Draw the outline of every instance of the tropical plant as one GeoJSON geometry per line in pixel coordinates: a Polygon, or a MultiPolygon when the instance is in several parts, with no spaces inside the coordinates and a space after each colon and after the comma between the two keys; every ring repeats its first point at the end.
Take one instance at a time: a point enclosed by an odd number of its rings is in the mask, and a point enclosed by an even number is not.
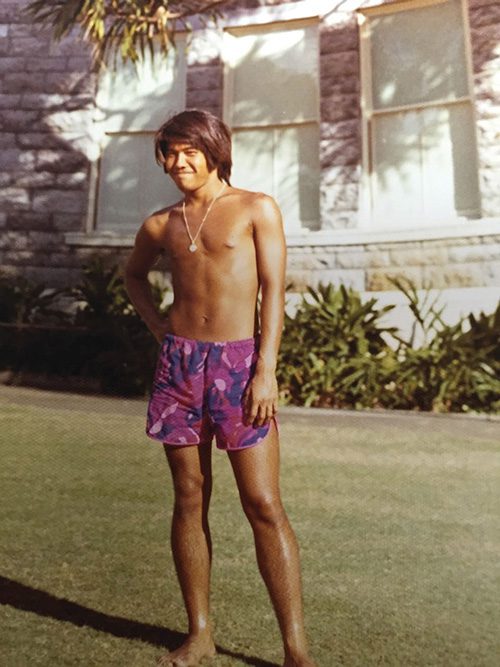
{"type": "Polygon", "coordinates": [[[117,265],[109,266],[100,256],[96,256],[82,269],[83,277],[79,284],[70,290],[70,294],[78,303],[75,322],[77,325],[90,326],[94,325],[107,327],[109,320],[117,317],[133,315],[134,313],[126,292],[124,283],[117,265]]]}
{"type": "MultiPolygon", "coordinates": [[[[97,257],[83,268],[83,278],[77,286],[68,290],[55,290],[66,298],[66,311],[59,313],[60,325],[53,327],[55,314],[45,305],[44,287],[35,285],[23,279],[16,282],[0,281],[0,318],[21,324],[0,327],[0,368],[22,376],[27,373],[64,378],[80,378],[84,384],[89,381],[105,392],[119,394],[144,394],[150,385],[159,346],[128,300],[123,279],[116,265],[110,266],[101,258],[97,257]]],[[[153,297],[160,311],[166,312],[162,304],[166,292],[157,285],[152,285],[153,297]]]]}
{"type": "Polygon", "coordinates": [[[441,330],[446,326],[443,317],[444,306],[441,302],[441,292],[432,290],[430,285],[426,286],[421,290],[417,290],[416,286],[410,279],[400,276],[398,277],[388,277],[388,279],[406,298],[408,302],[408,306],[414,318],[413,320],[409,339],[402,341],[398,338],[405,346],[415,347],[419,344],[426,344],[433,338],[436,332],[441,330]]]}
{"type": "MultiPolygon", "coordinates": [[[[108,265],[101,257],[97,256],[84,267],[82,282],[70,291],[72,296],[79,302],[75,318],[75,325],[86,327],[94,336],[96,344],[91,344],[81,372],[100,379],[102,388],[109,391],[121,391],[127,393],[143,393],[149,384],[156,360],[158,344],[145,326],[130,302],[120,270],[117,265],[108,265]]],[[[165,313],[167,309],[162,305],[166,291],[156,284],[152,284],[151,288],[154,301],[159,311],[165,313]]]]}
{"type": "Polygon", "coordinates": [[[395,283],[408,300],[408,305],[414,317],[414,325],[407,339],[401,337],[393,327],[382,327],[380,320],[393,307],[377,308],[374,298],[363,304],[359,294],[352,290],[320,285],[317,290],[309,290],[293,314],[286,316],[278,372],[282,398],[285,402],[303,405],[363,408],[377,407],[434,411],[499,411],[500,404],[500,305],[492,315],[469,316],[452,325],[445,324],[439,294],[427,290],[419,291],[411,281],[399,280],[395,283]]]}
{"type": "Polygon", "coordinates": [[[386,403],[386,407],[440,411],[466,412],[472,410],[497,411],[500,407],[500,303],[495,312],[489,315],[482,313],[477,318],[472,314],[453,325],[441,325],[426,345],[416,348],[403,344],[398,351],[399,361],[394,379],[398,389],[386,403]]]}
{"type": "Polygon", "coordinates": [[[147,51],[153,58],[157,54],[166,55],[174,45],[175,33],[179,30],[191,30],[191,21],[196,16],[202,23],[218,19],[221,7],[230,0],[32,0],[26,8],[27,14],[38,22],[51,28],[54,40],[59,40],[69,34],[77,26],[81,36],[93,46],[92,57],[94,69],[98,69],[104,64],[116,66],[117,58],[120,54],[123,62],[129,61],[136,62],[144,58],[147,51]]]}
{"type": "MultiPolygon", "coordinates": [[[[373,407],[441,411],[500,411],[500,304],[493,314],[470,315],[453,325],[446,325],[438,294],[417,290],[410,281],[398,280],[396,284],[406,297],[416,323],[407,339],[402,338],[393,327],[384,326],[383,318],[394,306],[378,307],[374,298],[364,302],[355,290],[325,284],[307,291],[292,314],[286,314],[278,370],[282,401],[296,405],[365,408],[373,407]]],[[[22,278],[0,278],[0,359],[0,368],[13,371],[80,378],[96,382],[103,392],[119,394],[144,394],[149,388],[158,352],[158,345],[130,303],[119,268],[97,257],[84,267],[81,282],[63,295],[61,290],[51,290],[22,278]],[[58,311],[56,297],[70,299],[69,309],[58,311]]],[[[165,313],[165,289],[152,284],[153,299],[160,311],[165,313]]]]}
{"type": "Polygon", "coordinates": [[[41,322],[46,322],[60,323],[68,319],[64,312],[56,306],[56,300],[65,291],[61,289],[48,288],[44,285],[30,280],[22,276],[0,276],[0,322],[19,325],[24,324],[37,324],[41,322]]]}
{"type": "Polygon", "coordinates": [[[340,407],[377,406],[380,400],[380,387],[384,385],[395,361],[395,354],[383,337],[395,333],[395,328],[383,326],[379,320],[395,306],[375,307],[376,299],[371,299],[363,303],[359,294],[351,288],[320,284],[317,289],[309,288],[293,315],[286,315],[278,368],[278,380],[282,388],[282,399],[286,402],[309,406],[331,406],[340,407]]]}

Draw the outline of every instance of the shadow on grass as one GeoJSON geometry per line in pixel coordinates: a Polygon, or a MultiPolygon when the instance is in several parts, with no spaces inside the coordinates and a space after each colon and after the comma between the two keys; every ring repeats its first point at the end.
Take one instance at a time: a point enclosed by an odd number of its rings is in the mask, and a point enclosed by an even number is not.
{"type": "MultiPolygon", "coordinates": [[[[84,626],[119,637],[139,640],[154,645],[172,650],[182,643],[185,635],[176,631],[159,626],[140,622],[100,612],[10,579],[0,575],[0,604],[11,606],[15,608],[58,620],[72,623],[79,627],[84,626]]],[[[242,654],[217,646],[218,653],[237,659],[245,664],[257,667],[279,667],[275,663],[242,654]]]]}

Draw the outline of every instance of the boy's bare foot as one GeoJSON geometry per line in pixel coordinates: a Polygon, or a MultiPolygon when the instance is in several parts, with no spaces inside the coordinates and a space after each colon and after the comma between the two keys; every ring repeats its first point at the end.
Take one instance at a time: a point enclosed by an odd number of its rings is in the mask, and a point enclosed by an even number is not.
{"type": "Polygon", "coordinates": [[[211,658],[215,656],[216,652],[215,646],[212,638],[210,634],[199,634],[189,636],[185,642],[177,649],[166,654],[158,659],[157,664],[162,667],[195,667],[199,665],[204,658],[211,658]]]}

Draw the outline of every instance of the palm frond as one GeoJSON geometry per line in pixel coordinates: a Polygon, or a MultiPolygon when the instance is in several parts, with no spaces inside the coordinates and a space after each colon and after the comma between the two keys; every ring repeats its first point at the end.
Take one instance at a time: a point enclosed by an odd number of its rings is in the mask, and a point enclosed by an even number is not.
{"type": "Polygon", "coordinates": [[[92,45],[92,65],[95,70],[106,64],[116,69],[118,54],[123,62],[131,61],[135,63],[144,59],[148,51],[153,59],[157,56],[166,56],[175,45],[174,35],[179,30],[190,30],[192,20],[198,16],[202,25],[221,16],[223,6],[229,4],[230,0],[141,0],[32,0],[25,9],[26,14],[33,20],[51,29],[54,41],[60,40],[68,35],[75,27],[79,29],[82,37],[92,45]]]}

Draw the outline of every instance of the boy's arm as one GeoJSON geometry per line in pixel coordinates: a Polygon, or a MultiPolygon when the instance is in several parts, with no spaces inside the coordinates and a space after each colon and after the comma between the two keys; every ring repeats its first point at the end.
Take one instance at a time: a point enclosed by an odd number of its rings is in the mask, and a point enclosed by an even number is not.
{"type": "Polygon", "coordinates": [[[161,246],[158,239],[157,221],[153,218],[148,218],[142,225],[137,234],[134,247],[125,267],[125,285],[130,300],[145,323],[157,340],[161,343],[165,330],[165,321],[160,315],[153,301],[150,285],[148,279],[148,273],[161,252],[161,246]]]}
{"type": "Polygon", "coordinates": [[[256,250],[257,267],[261,292],[260,323],[260,345],[255,374],[248,388],[245,399],[245,410],[247,422],[261,425],[270,421],[277,411],[278,403],[278,389],[276,379],[276,365],[282,331],[284,312],[286,252],[286,244],[283,229],[281,212],[272,198],[267,196],[260,196],[255,204],[254,223],[254,239],[256,250]]]}

